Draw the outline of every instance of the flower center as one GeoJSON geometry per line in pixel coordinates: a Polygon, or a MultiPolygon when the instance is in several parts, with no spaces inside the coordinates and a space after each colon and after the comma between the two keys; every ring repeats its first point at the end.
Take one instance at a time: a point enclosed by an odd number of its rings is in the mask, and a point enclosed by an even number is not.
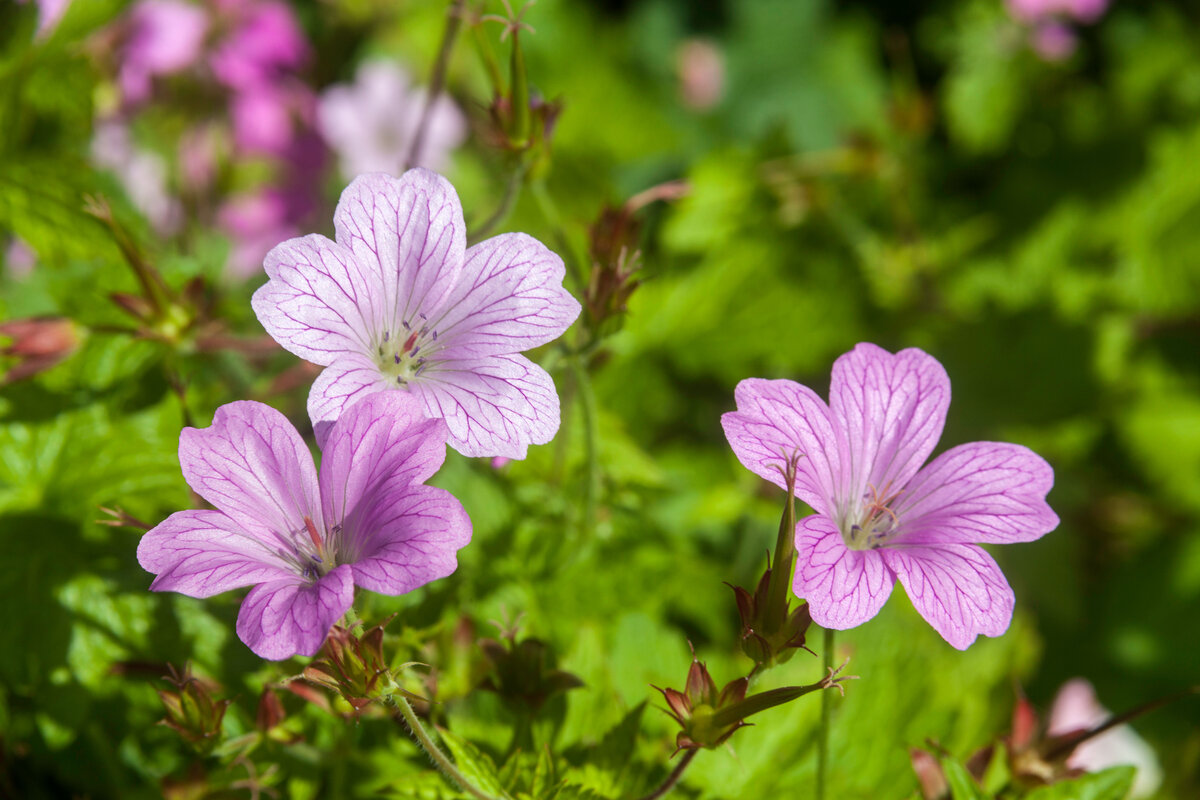
{"type": "Polygon", "coordinates": [[[418,319],[419,324],[411,324],[406,320],[401,322],[401,329],[393,335],[393,331],[385,331],[377,349],[379,368],[384,375],[394,380],[397,385],[403,387],[411,380],[418,377],[427,366],[427,359],[437,348],[438,331],[430,328],[425,314],[419,314],[418,319]]]}
{"type": "Polygon", "coordinates": [[[852,510],[844,516],[839,526],[846,546],[852,550],[866,550],[877,549],[887,544],[897,533],[899,526],[899,518],[891,507],[903,491],[901,489],[889,494],[889,487],[885,487],[882,492],[871,486],[863,496],[861,507],[852,510]]]}
{"type": "Polygon", "coordinates": [[[304,578],[311,581],[316,581],[338,565],[342,541],[342,525],[336,525],[324,536],[318,529],[310,516],[304,516],[305,528],[290,533],[290,540],[285,535],[276,535],[283,547],[277,550],[276,554],[289,564],[304,578]]]}

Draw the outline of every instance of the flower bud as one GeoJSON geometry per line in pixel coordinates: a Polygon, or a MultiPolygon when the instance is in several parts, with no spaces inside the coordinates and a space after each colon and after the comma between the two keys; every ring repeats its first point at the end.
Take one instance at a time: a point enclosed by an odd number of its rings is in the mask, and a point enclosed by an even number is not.
{"type": "Polygon", "coordinates": [[[215,699],[216,685],[192,676],[187,668],[180,674],[171,667],[171,676],[164,678],[175,686],[175,691],[158,690],[158,693],[168,714],[160,723],[175,730],[200,753],[210,752],[217,743],[226,709],[231,701],[215,699]]]}
{"type": "Polygon", "coordinates": [[[357,711],[361,711],[374,700],[396,691],[387,662],[383,654],[383,630],[390,618],[369,629],[360,637],[355,636],[352,631],[340,625],[334,626],[327,638],[318,658],[304,670],[303,676],[307,681],[332,690],[340,695],[357,711]]]}
{"type": "Polygon", "coordinates": [[[47,316],[12,320],[0,323],[0,336],[9,339],[5,344],[0,338],[0,355],[15,361],[11,367],[5,366],[2,383],[11,383],[31,377],[53,366],[66,358],[77,349],[80,340],[78,330],[74,322],[68,318],[47,316]]]}
{"type": "Polygon", "coordinates": [[[510,632],[502,641],[488,638],[479,640],[479,645],[490,665],[490,673],[479,686],[484,689],[495,692],[515,710],[535,714],[553,697],[584,685],[583,681],[573,674],[557,669],[557,660],[553,651],[545,642],[532,637],[517,641],[515,632],[510,632]]]}

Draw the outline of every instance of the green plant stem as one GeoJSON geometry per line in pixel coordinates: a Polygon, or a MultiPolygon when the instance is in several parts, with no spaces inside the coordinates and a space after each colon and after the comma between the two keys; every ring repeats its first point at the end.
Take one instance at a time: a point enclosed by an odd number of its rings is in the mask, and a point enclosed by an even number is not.
{"type": "Polygon", "coordinates": [[[661,785],[649,794],[644,796],[641,800],[657,800],[667,795],[678,783],[686,769],[699,751],[695,749],[689,749],[685,753],[675,768],[661,785]]]}
{"type": "Polygon", "coordinates": [[[448,757],[441,750],[425,730],[412,707],[404,696],[398,692],[392,695],[392,699],[404,721],[417,742],[444,775],[461,789],[479,800],[495,800],[497,799],[473,786],[448,757]]]}
{"type": "Polygon", "coordinates": [[[788,494],[777,537],[768,589],[768,602],[764,622],[769,635],[774,635],[780,628],[787,617],[788,592],[792,582],[793,563],[796,557],[795,538],[795,529],[796,525],[794,483],[795,479],[795,468],[793,463],[787,475],[788,494]]]}
{"type": "Polygon", "coordinates": [[[447,12],[447,20],[439,50],[435,63],[423,109],[414,136],[407,160],[407,169],[417,165],[423,146],[431,116],[432,107],[441,94],[444,85],[450,57],[459,30],[461,26],[466,0],[455,0],[447,12]]]}
{"type": "Polygon", "coordinates": [[[589,534],[594,530],[596,515],[596,506],[599,486],[598,439],[598,425],[594,392],[582,356],[569,359],[575,379],[577,394],[583,419],[585,459],[585,475],[584,498],[585,503],[584,524],[584,531],[589,534]]]}
{"type": "Polygon", "coordinates": [[[468,235],[468,245],[473,245],[485,237],[497,226],[505,221],[514,207],[518,198],[527,173],[527,168],[519,164],[513,171],[506,183],[504,194],[498,207],[494,213],[468,235]]]}
{"type": "MultiPolygon", "coordinates": [[[[816,796],[817,800],[825,800],[828,773],[829,737],[832,720],[832,699],[831,692],[826,691],[821,694],[821,718],[818,739],[817,784],[816,796]]],[[[832,668],[833,659],[834,633],[832,629],[824,629],[823,658],[823,677],[829,674],[832,668]]]]}

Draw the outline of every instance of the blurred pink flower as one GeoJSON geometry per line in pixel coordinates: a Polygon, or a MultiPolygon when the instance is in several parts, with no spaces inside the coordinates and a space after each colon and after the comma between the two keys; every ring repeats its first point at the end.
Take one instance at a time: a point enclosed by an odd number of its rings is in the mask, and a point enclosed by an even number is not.
{"type": "Polygon", "coordinates": [[[92,161],[98,166],[114,173],[122,185],[132,203],[146,218],[158,233],[166,235],[176,232],[182,223],[182,210],[178,200],[168,192],[166,160],[156,153],[137,148],[133,142],[129,127],[124,121],[117,119],[97,120],[91,146],[92,161]]]}
{"type": "Polygon", "coordinates": [[[205,123],[186,130],[180,139],[178,147],[178,160],[181,183],[187,192],[199,194],[204,192],[212,185],[217,173],[220,150],[220,134],[213,123],[205,123]]]}
{"type": "MultiPolygon", "coordinates": [[[[341,171],[348,179],[369,172],[383,172],[396,176],[404,171],[415,132],[427,98],[427,91],[422,87],[413,86],[407,73],[400,65],[390,61],[374,61],[359,65],[354,84],[335,85],[322,93],[317,110],[317,124],[322,135],[339,157],[341,171]]],[[[420,158],[420,165],[435,169],[443,168],[450,152],[466,140],[467,124],[464,115],[448,96],[442,95],[433,104],[420,158]]]]}
{"type": "Polygon", "coordinates": [[[217,47],[210,60],[212,71],[219,82],[234,90],[247,90],[275,82],[280,77],[302,66],[309,56],[309,46],[291,8],[286,3],[269,0],[265,2],[247,2],[243,0],[216,0],[217,12],[235,19],[231,32],[217,47]]]}
{"type": "Polygon", "coordinates": [[[136,104],[144,101],[150,96],[153,78],[179,72],[200,60],[209,22],[204,9],[181,0],[142,0],[132,7],[128,17],[126,37],[118,79],[125,102],[136,104]]]}
{"type": "MultiPolygon", "coordinates": [[[[37,32],[37,38],[45,38],[51,34],[69,7],[71,0],[35,0],[39,14],[37,32]]],[[[17,0],[18,3],[24,4],[28,0],[17,0]]]]}
{"type": "Polygon", "coordinates": [[[7,272],[13,277],[20,279],[29,275],[37,264],[37,253],[23,240],[15,236],[7,244],[4,255],[4,262],[7,272]]]}
{"type": "MultiPolygon", "coordinates": [[[[1093,773],[1118,765],[1132,765],[1138,769],[1130,796],[1135,799],[1154,795],[1162,779],[1162,772],[1154,752],[1146,742],[1139,737],[1129,725],[1120,725],[1080,744],[1068,759],[1067,766],[1093,773]]],[[[1048,734],[1055,736],[1092,728],[1108,719],[1112,714],[1098,702],[1092,685],[1084,678],[1075,678],[1064,684],[1055,697],[1048,724],[1048,734]]]]}
{"type": "Polygon", "coordinates": [[[299,131],[312,127],[316,101],[310,89],[299,81],[277,81],[273,83],[263,83],[234,94],[231,100],[231,115],[235,148],[241,153],[280,156],[286,156],[299,131]]]}
{"type": "Polygon", "coordinates": [[[683,42],[676,51],[676,65],[679,78],[681,98],[686,106],[698,110],[706,110],[715,106],[723,97],[725,86],[725,74],[724,59],[720,50],[713,42],[702,39],[690,39],[683,42]]]}
{"type": "Polygon", "coordinates": [[[1023,22],[1034,23],[1054,17],[1064,18],[1081,23],[1089,24],[1098,20],[1108,8],[1109,0],[1007,0],[1008,9],[1013,17],[1023,22]]]}
{"type": "Polygon", "coordinates": [[[1055,62],[1064,60],[1073,54],[1077,45],[1077,37],[1073,28],[1060,22],[1052,20],[1040,23],[1033,29],[1031,36],[1031,43],[1034,50],[1044,61],[1055,62]]]}
{"type": "Polygon", "coordinates": [[[281,241],[297,236],[299,232],[297,225],[290,220],[288,198],[283,191],[272,188],[265,188],[260,190],[231,197],[218,209],[218,224],[233,240],[233,247],[227,262],[227,268],[237,277],[248,277],[259,273],[265,254],[281,241]]]}

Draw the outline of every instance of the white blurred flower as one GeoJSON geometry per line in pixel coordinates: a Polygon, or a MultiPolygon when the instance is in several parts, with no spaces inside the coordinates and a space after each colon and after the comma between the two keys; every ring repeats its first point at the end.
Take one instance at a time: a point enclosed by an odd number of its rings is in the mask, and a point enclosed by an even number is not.
{"type": "Polygon", "coordinates": [[[92,159],[97,166],[110,170],[116,175],[134,206],[144,215],[158,234],[167,235],[177,232],[182,223],[182,209],[178,200],[169,193],[167,185],[168,169],[166,161],[156,153],[138,148],[134,145],[128,125],[119,119],[97,120],[91,147],[92,159]]]}
{"type": "MultiPolygon", "coordinates": [[[[398,64],[388,61],[371,61],[359,66],[354,84],[332,86],[321,95],[317,112],[318,128],[332,149],[338,154],[341,171],[347,179],[363,173],[382,172],[397,175],[404,171],[415,133],[426,102],[427,93],[424,88],[412,86],[408,75],[398,64]]],[[[437,170],[443,168],[450,152],[466,140],[467,122],[462,112],[448,96],[442,94],[433,104],[417,165],[437,170]]]]}
{"type": "MultiPolygon", "coordinates": [[[[1086,741],[1077,747],[1067,761],[1068,767],[1093,772],[1120,765],[1131,765],[1137,768],[1137,774],[1130,795],[1133,799],[1152,796],[1162,782],[1162,772],[1154,751],[1129,725],[1119,725],[1108,731],[1086,741]]],[[[1089,729],[1104,722],[1112,713],[1098,703],[1093,686],[1084,678],[1075,678],[1063,685],[1055,698],[1049,719],[1048,734],[1054,736],[1089,729]]]]}

